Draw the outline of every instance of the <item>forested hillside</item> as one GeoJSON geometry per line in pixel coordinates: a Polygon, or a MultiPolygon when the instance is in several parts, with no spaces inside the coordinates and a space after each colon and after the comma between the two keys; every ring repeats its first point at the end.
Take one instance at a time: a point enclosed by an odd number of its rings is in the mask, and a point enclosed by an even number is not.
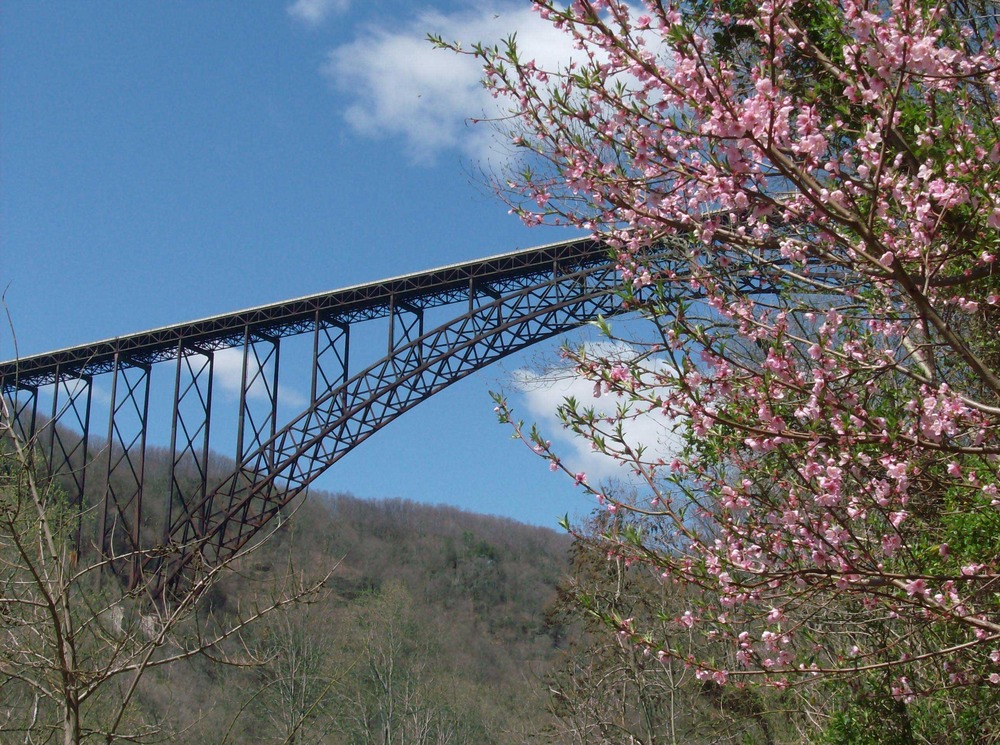
{"type": "Polygon", "coordinates": [[[215,742],[227,734],[231,742],[402,742],[409,743],[532,742],[546,726],[543,680],[557,654],[558,629],[546,625],[545,612],[567,567],[567,536],[501,519],[402,501],[364,501],[343,495],[314,494],[298,507],[277,533],[215,588],[208,602],[211,614],[224,614],[254,602],[291,576],[317,577],[334,569],[325,591],[309,604],[295,605],[248,630],[239,655],[248,666],[219,665],[202,658],[164,669],[147,677],[139,710],[147,721],[156,721],[179,742],[215,742]]]}
{"type": "MultiPolygon", "coordinates": [[[[728,652],[717,636],[693,630],[685,608],[705,598],[704,588],[670,579],[610,547],[622,536],[656,535],[656,524],[626,511],[599,511],[568,534],[450,508],[396,500],[371,501],[316,492],[288,507],[272,523],[273,531],[198,592],[189,591],[190,609],[171,622],[184,592],[164,600],[109,576],[92,544],[100,480],[91,480],[83,514],[82,552],[72,549],[81,511],[67,503],[58,486],[44,486],[39,514],[70,551],[31,563],[46,527],[33,516],[21,472],[3,449],[0,525],[0,742],[54,742],[65,727],[67,701],[80,711],[72,742],[431,744],[496,743],[562,745],[778,743],[988,742],[998,708],[995,693],[971,687],[904,707],[882,679],[859,677],[843,685],[817,680],[815,686],[722,686],[687,660],[653,652],[633,631],[644,626],[660,643],[682,645],[694,654],[723,659],[728,652]],[[67,614],[46,610],[63,604],[67,614]]],[[[169,459],[163,451],[149,451],[144,531],[161,522],[169,459]]],[[[106,451],[87,469],[99,474],[106,451]]],[[[840,642],[831,628],[827,643],[840,642]]]]}
{"type": "MultiPolygon", "coordinates": [[[[246,637],[255,665],[245,668],[221,667],[200,659],[149,679],[145,697],[151,713],[199,713],[191,729],[173,733],[176,742],[206,742],[226,731],[231,742],[387,743],[546,743],[550,745],[638,743],[793,743],[806,742],[808,697],[743,690],[726,691],[700,681],[686,665],[653,657],[602,621],[601,614],[660,624],[667,635],[691,590],[669,584],[606,553],[600,542],[497,518],[399,500],[367,501],[348,496],[315,494],[300,506],[279,532],[218,588],[210,603],[217,614],[251,601],[292,574],[316,575],[335,565],[326,593],[314,602],[271,617],[246,637]]],[[[586,529],[595,536],[614,527],[599,516],[586,529]]],[[[714,641],[691,638],[694,647],[710,649],[714,641]]]]}
{"type": "MultiPolygon", "coordinates": [[[[66,502],[68,484],[48,483],[26,455],[3,449],[2,519],[0,527],[0,628],[6,649],[0,659],[0,742],[48,742],[62,729],[68,705],[79,712],[79,741],[117,741],[122,733],[135,740],[180,743],[511,743],[535,741],[547,724],[543,678],[557,655],[561,628],[545,619],[568,565],[569,536],[509,520],[401,500],[365,501],[349,496],[314,492],[283,509],[256,543],[202,590],[184,591],[195,604],[177,623],[168,619],[180,600],[159,601],[102,571],[97,543],[108,457],[119,457],[94,440],[83,509],[66,502]],[[282,606],[244,624],[276,601],[282,606]],[[67,614],[43,610],[64,605],[67,614]]],[[[168,502],[171,456],[162,449],[146,449],[141,526],[149,545],[156,545],[168,502]]],[[[182,461],[174,474],[183,493],[197,493],[197,472],[182,461]]],[[[210,481],[234,466],[213,453],[210,481]]],[[[46,463],[43,437],[33,462],[46,463]]],[[[114,484],[115,494],[128,494],[129,483],[114,484]]]]}

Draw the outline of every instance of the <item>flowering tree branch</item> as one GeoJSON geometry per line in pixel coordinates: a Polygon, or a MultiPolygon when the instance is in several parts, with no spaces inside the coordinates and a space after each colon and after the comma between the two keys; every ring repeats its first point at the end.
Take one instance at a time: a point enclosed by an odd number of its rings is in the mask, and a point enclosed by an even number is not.
{"type": "Polygon", "coordinates": [[[665,655],[682,657],[716,681],[755,676],[776,684],[890,668],[900,670],[893,691],[903,700],[952,685],[1000,685],[1000,501],[998,471],[1000,452],[1000,278],[995,268],[1000,242],[1000,26],[994,4],[893,1],[643,3],[642,11],[617,0],[534,1],[536,12],[574,39],[579,58],[556,70],[523,58],[515,42],[470,51],[484,63],[484,85],[518,117],[511,140],[525,151],[526,168],[500,185],[511,206],[529,225],[547,221],[590,230],[607,241],[620,266],[625,302],[651,320],[653,364],[591,358],[584,349],[567,351],[577,373],[626,403],[610,418],[574,400],[559,409],[565,425],[629,467],[650,492],[639,500],[612,499],[567,470],[542,436],[515,428],[515,434],[598,497],[607,510],[630,513],[641,528],[608,536],[616,553],[672,582],[689,583],[706,591],[675,623],[727,641],[730,654],[721,660],[695,659],[636,628],[633,640],[665,655]],[[616,422],[639,412],[686,424],[686,444],[675,453],[630,446],[616,422]],[[675,247],[669,269],[652,258],[669,239],[675,247]]]}

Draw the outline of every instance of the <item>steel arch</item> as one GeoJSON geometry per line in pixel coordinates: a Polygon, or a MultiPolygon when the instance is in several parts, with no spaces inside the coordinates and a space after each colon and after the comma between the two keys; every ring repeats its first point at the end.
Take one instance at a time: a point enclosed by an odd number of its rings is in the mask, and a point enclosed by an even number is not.
{"type": "Polygon", "coordinates": [[[538,247],[58,351],[0,364],[4,392],[18,414],[17,425],[34,439],[48,426],[51,472],[62,472],[75,465],[72,498],[82,506],[84,480],[77,453],[88,451],[92,383],[95,376],[110,375],[112,391],[98,533],[91,542],[131,586],[153,579],[161,589],[203,565],[214,566],[234,556],[321,474],[360,443],[423,400],[490,363],[603,315],[620,313],[618,274],[607,248],[594,239],[581,239],[538,247]],[[148,441],[150,381],[155,370],[174,364],[169,480],[160,528],[144,525],[144,456],[148,441]],[[213,399],[215,355],[223,349],[242,350],[242,381],[237,416],[236,468],[223,478],[214,477],[209,465],[208,436],[217,404],[213,399]],[[281,338],[308,333],[313,334],[310,403],[283,426],[277,421],[281,338]],[[388,318],[386,356],[352,373],[351,340],[365,320],[388,318]],[[37,391],[48,385],[73,394],[64,408],[55,408],[49,421],[36,425],[37,391]],[[425,328],[427,310],[455,306],[454,316],[432,329],[425,328]],[[68,421],[82,422],[83,434],[68,435],[59,428],[68,421]]]}

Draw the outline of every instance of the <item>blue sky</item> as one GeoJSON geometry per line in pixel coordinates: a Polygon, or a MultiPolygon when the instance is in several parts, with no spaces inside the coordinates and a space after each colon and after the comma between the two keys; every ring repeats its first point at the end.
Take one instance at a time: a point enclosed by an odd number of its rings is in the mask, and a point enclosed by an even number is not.
{"type": "MultiPolygon", "coordinates": [[[[512,32],[548,60],[566,54],[565,43],[518,3],[299,0],[295,2],[44,2],[10,0],[0,5],[0,275],[21,356],[572,237],[556,229],[525,229],[491,191],[483,172],[503,166],[509,155],[490,127],[467,122],[492,110],[473,61],[434,49],[423,38],[430,32],[465,41],[498,39],[512,32]]],[[[510,439],[508,431],[496,424],[488,390],[511,387],[517,369],[555,358],[552,343],[473,376],[408,413],[332,468],[318,486],[366,497],[407,497],[554,526],[559,515],[586,512],[593,503],[510,439]]],[[[543,420],[562,391],[545,388],[514,399],[526,418],[543,420]]],[[[614,473],[579,452],[578,465],[602,476],[614,473]]],[[[0,358],[14,357],[12,333],[6,328],[0,338],[0,358]]]]}

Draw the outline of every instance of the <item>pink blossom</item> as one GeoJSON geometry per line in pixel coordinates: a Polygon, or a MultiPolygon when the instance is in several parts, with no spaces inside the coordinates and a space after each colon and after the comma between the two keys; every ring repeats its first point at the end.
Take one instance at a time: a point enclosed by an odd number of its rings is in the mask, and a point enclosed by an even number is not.
{"type": "MultiPolygon", "coordinates": [[[[531,160],[524,179],[510,179],[511,200],[527,223],[555,220],[595,235],[613,250],[629,306],[656,323],[631,366],[614,357],[581,360],[598,398],[612,387],[629,393],[630,410],[567,413],[566,424],[608,452],[652,492],[636,495],[635,504],[667,505],[649,518],[652,532],[613,549],[639,563],[647,559],[664,580],[705,588],[706,602],[724,610],[698,619],[699,629],[732,642],[737,663],[786,685],[790,676],[818,674],[811,659],[833,659],[822,634],[829,604],[847,597],[888,629],[924,643],[919,631],[933,623],[955,628],[955,637],[993,643],[972,617],[995,609],[980,591],[995,559],[948,548],[935,508],[944,500],[987,521],[985,501],[1000,509],[995,453],[1000,452],[999,384],[968,324],[991,324],[1000,301],[990,277],[1000,219],[995,187],[1000,147],[981,134],[1000,120],[996,100],[1000,34],[926,5],[891,2],[877,7],[855,0],[832,4],[827,20],[842,48],[820,52],[787,4],[759,3],[738,20],[711,6],[702,24],[687,24],[683,5],[639,12],[618,0],[541,5],[539,13],[567,35],[580,53],[577,72],[541,80],[537,66],[484,50],[488,84],[512,113],[511,128],[531,160]],[[638,452],[623,433],[640,408],[685,426],[638,452]],[[737,23],[754,63],[722,53],[709,29],[737,23]],[[839,104],[802,98],[804,69],[844,95],[839,104]],[[740,637],[747,623],[765,619],[775,627],[758,641],[740,637]],[[950,555],[961,556],[962,576],[948,581],[950,555]],[[652,260],[656,247],[666,245],[668,258],[652,260]],[[975,101],[975,123],[963,111],[975,101]],[[912,117],[932,105],[943,110],[912,117]],[[803,609],[787,623],[788,608],[803,609]]],[[[965,686],[984,677],[960,666],[983,656],[971,648],[940,657],[954,666],[939,682],[965,686]]],[[[890,671],[892,695],[908,702],[925,679],[890,671]]],[[[884,659],[861,622],[850,656],[884,659]]],[[[718,665],[692,657],[688,663],[707,681],[718,665]]],[[[677,623],[690,629],[696,621],[690,610],[677,623]]],[[[908,656],[885,665],[917,667],[908,656]]]]}
{"type": "Polygon", "coordinates": [[[628,369],[624,366],[619,364],[612,367],[609,376],[612,381],[619,382],[631,381],[631,375],[628,369]]]}

